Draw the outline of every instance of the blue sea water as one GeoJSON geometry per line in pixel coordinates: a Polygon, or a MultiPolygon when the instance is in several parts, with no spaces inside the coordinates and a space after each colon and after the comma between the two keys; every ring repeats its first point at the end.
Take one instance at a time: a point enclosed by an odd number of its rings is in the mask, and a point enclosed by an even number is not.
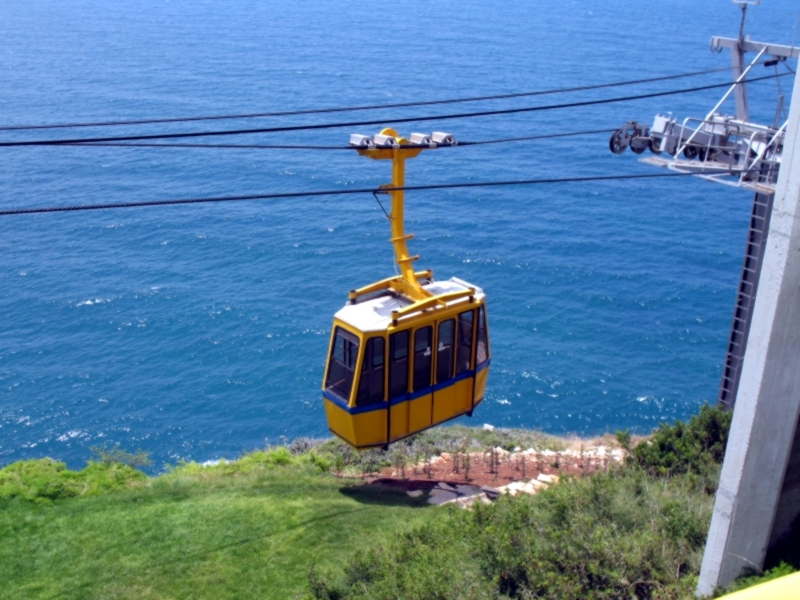
{"type": "MultiPolygon", "coordinates": [[[[26,457],[54,456],[79,467],[97,444],[108,442],[151,451],[156,463],[231,457],[270,440],[328,434],[319,392],[332,314],[345,303],[347,290],[394,273],[386,220],[371,195],[343,196],[0,218],[0,465],[26,457]]],[[[728,0],[505,2],[399,0],[392,2],[208,0],[174,1],[29,0],[0,6],[0,125],[271,111],[476,96],[625,80],[728,66],[730,57],[708,52],[710,35],[737,35],[740,12],[728,0]]],[[[412,249],[439,278],[457,276],[486,288],[494,361],[486,401],[469,423],[533,427],[556,433],[596,434],[623,428],[646,432],[662,421],[685,417],[716,396],[744,245],[752,194],[692,178],[413,192],[406,200],[412,249]]],[[[389,181],[389,166],[344,152],[184,149],[27,147],[0,149],[0,208],[25,207],[373,186],[389,181]]],[[[408,184],[655,172],[630,154],[611,156],[605,134],[428,152],[408,164],[408,184]]],[[[657,111],[701,117],[723,93],[713,91],[573,109],[401,125],[401,132],[441,130],[472,140],[610,128],[632,119],[649,122],[657,111]]],[[[610,97],[727,81],[728,73],[560,96],[389,110],[378,113],[387,119],[610,97]]],[[[798,3],[767,0],[749,12],[747,31],[756,39],[792,43],[798,3]]],[[[375,112],[130,127],[131,134],[367,119],[375,112]]],[[[344,144],[352,129],[214,139],[240,143],[344,144]]],[[[771,123],[778,89],[773,80],[750,88],[753,117],[771,123]]],[[[99,129],[40,131],[40,137],[121,133],[99,129]]],[[[34,139],[32,133],[0,132],[1,139],[34,139]]]]}

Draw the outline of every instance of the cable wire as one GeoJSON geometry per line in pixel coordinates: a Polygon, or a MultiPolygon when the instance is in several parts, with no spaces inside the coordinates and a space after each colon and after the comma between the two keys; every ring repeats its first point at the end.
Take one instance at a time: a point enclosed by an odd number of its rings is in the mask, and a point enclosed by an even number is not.
{"type": "MultiPolygon", "coordinates": [[[[66,146],[81,147],[115,147],[150,148],[237,149],[284,149],[307,150],[364,150],[364,147],[350,145],[332,146],[310,145],[282,145],[260,144],[202,144],[180,143],[85,143],[65,144],[66,146]]],[[[555,138],[561,138],[574,136],[614,132],[617,129],[602,129],[550,134],[539,134],[530,136],[476,141],[460,141],[455,144],[438,144],[434,148],[443,148],[492,144],[555,138]]],[[[398,148],[419,148],[428,149],[433,147],[422,144],[402,144],[398,148]]]]}
{"type": "MultiPolygon", "coordinates": [[[[202,144],[180,143],[130,143],[118,142],[104,143],[100,142],[96,143],[88,142],[90,143],[79,143],[63,144],[64,146],[79,147],[119,147],[142,148],[191,148],[224,149],[281,149],[304,150],[353,150],[359,148],[351,145],[324,146],[320,145],[293,145],[271,144],[202,144]]],[[[429,146],[418,146],[427,148],[429,146]]]]}
{"type": "MultiPolygon", "coordinates": [[[[90,143],[200,137],[315,130],[363,126],[380,125],[490,116],[523,113],[597,105],[682,94],[730,86],[739,84],[723,83],[637,95],[558,104],[474,112],[424,116],[408,118],[399,118],[289,126],[232,130],[127,136],[8,142],[0,142],[0,147],[67,145],[90,143]]],[[[750,83],[790,75],[790,74],[772,75],[746,80],[750,83]]]]}
{"type": "Polygon", "coordinates": [[[469,142],[459,142],[458,145],[483,145],[505,143],[554,138],[559,138],[584,135],[588,135],[606,133],[612,133],[618,129],[600,129],[598,130],[589,130],[551,134],[543,134],[519,137],[507,138],[469,142]]]}
{"type": "Polygon", "coordinates": [[[389,222],[391,222],[392,218],[390,214],[388,213],[378,197],[378,192],[374,190],[373,189],[372,194],[389,222]]]}
{"type": "MultiPolygon", "coordinates": [[[[116,209],[129,208],[243,201],[269,199],[346,195],[370,193],[374,195],[390,193],[394,191],[415,191],[441,189],[449,189],[566,183],[663,178],[692,176],[703,173],[672,173],[661,173],[594,176],[518,180],[491,182],[470,182],[414,185],[399,187],[373,187],[350,189],[253,194],[198,198],[174,199],[89,205],[59,206],[0,210],[1,216],[116,209]]],[[[714,170],[714,175],[729,174],[741,174],[741,171],[722,172],[714,170]]]]}
{"type": "Polygon", "coordinates": [[[1,126],[0,131],[53,129],[62,128],[117,126],[222,120],[304,115],[397,108],[483,101],[554,94],[633,85],[730,71],[733,67],[718,68],[673,75],[617,82],[536,91],[463,98],[358,106],[256,113],[175,118],[147,119],[34,125],[1,126]]]}

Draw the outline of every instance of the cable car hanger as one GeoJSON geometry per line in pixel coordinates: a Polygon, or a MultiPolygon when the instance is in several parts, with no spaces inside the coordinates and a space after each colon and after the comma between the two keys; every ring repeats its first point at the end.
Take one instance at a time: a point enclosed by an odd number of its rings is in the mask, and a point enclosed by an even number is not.
{"type": "Polygon", "coordinates": [[[352,134],[349,141],[361,155],[376,160],[392,160],[392,183],[382,187],[391,198],[391,212],[387,214],[399,274],[350,291],[347,304],[335,314],[322,390],[329,430],[357,449],[384,447],[409,435],[471,413],[484,397],[490,361],[490,356],[485,294],[482,289],[455,277],[447,281],[435,281],[431,270],[415,271],[413,265],[420,257],[409,252],[408,243],[414,236],[405,232],[404,221],[405,163],[425,150],[458,144],[453,136],[447,133],[411,134],[410,139],[403,138],[394,129],[386,128],[373,137],[352,134]]]}

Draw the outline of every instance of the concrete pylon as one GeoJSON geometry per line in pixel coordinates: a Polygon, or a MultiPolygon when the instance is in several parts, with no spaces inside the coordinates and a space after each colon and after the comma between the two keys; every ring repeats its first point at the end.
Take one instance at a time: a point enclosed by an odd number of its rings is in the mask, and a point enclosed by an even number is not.
{"type": "Polygon", "coordinates": [[[748,569],[761,569],[768,547],[780,540],[800,513],[800,432],[797,427],[800,416],[800,78],[796,77],[782,158],[770,222],[769,232],[735,404],[729,440],[723,465],[697,591],[698,596],[709,596],[717,586],[725,586],[748,569]]]}

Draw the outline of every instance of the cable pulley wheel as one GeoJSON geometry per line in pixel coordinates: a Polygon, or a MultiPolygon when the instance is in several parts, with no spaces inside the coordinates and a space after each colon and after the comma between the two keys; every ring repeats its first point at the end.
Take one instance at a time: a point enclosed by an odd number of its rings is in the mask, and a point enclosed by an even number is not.
{"type": "Polygon", "coordinates": [[[622,154],[627,146],[623,141],[624,133],[621,129],[614,132],[611,137],[609,141],[609,147],[612,153],[617,154],[622,154]]]}
{"type": "Polygon", "coordinates": [[[651,138],[650,149],[650,151],[654,154],[661,154],[660,143],[661,142],[657,139],[651,138]]]}

